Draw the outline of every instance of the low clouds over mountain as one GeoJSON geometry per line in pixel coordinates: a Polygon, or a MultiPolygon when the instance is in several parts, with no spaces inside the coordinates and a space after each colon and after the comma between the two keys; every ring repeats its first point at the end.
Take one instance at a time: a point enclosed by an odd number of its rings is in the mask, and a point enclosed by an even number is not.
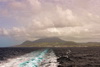
{"type": "Polygon", "coordinates": [[[80,0],[82,1],[76,0],[24,0],[26,1],[20,0],[0,0],[0,2],[4,3],[6,5],[1,4],[3,7],[4,8],[0,7],[0,14],[2,18],[8,18],[10,20],[16,20],[12,22],[8,21],[8,22],[12,23],[10,24],[8,23],[1,21],[0,23],[4,24],[3,25],[3,27],[0,27],[0,36],[9,36],[16,39],[29,40],[33,40],[38,38],[49,37],[54,37],[54,36],[62,38],[67,40],[80,41],[98,41],[100,38],[100,29],[99,31],[100,25],[100,16],[99,12],[100,10],[98,6],[99,6],[99,0],[94,1],[92,0],[86,1],[88,0],[80,0]],[[18,25],[12,26],[14,25],[10,25],[15,23],[16,24],[18,25]],[[3,9],[6,12],[5,14],[3,11],[3,9]],[[8,27],[5,26],[8,25],[8,27]],[[8,15],[5,15],[6,14],[8,15]]]}

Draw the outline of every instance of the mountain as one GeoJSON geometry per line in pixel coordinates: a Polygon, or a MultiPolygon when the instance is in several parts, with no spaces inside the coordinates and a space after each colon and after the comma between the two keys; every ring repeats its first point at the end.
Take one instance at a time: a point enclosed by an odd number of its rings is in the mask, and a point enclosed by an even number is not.
{"type": "Polygon", "coordinates": [[[34,41],[26,41],[21,44],[16,46],[17,47],[82,47],[95,46],[100,46],[100,43],[98,42],[92,42],[82,43],[78,43],[71,41],[65,41],[57,37],[51,37],[49,38],[44,38],[38,39],[34,41]]]}
{"type": "Polygon", "coordinates": [[[19,47],[57,47],[69,45],[74,45],[72,44],[76,45],[76,43],[72,41],[65,41],[57,37],[51,37],[47,38],[43,38],[33,41],[26,41],[19,45],[16,46],[19,47]]]}
{"type": "Polygon", "coordinates": [[[51,37],[49,38],[45,38],[39,39],[35,41],[32,42],[35,43],[49,43],[62,42],[66,42],[66,41],[59,39],[61,38],[55,37],[51,37]]]}
{"type": "Polygon", "coordinates": [[[24,42],[20,45],[26,45],[34,43],[31,41],[28,41],[28,40],[24,42]]]}

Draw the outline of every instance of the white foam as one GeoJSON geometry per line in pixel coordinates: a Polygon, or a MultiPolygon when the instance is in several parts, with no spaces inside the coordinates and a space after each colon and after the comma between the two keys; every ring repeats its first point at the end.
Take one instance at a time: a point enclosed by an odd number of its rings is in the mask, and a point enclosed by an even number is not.
{"type": "Polygon", "coordinates": [[[42,62],[37,62],[38,58],[38,57],[35,57],[44,51],[45,49],[44,50],[40,50],[29,53],[22,56],[10,59],[7,60],[9,61],[3,62],[0,64],[0,67],[21,67],[19,66],[22,62],[23,63],[27,61],[29,61],[28,65],[24,66],[25,67],[35,67],[33,63],[36,63],[34,64],[38,65],[38,67],[57,67],[59,63],[57,63],[57,58],[53,51],[54,50],[52,50],[47,53],[41,54],[39,57],[39,58],[43,58],[44,59],[40,60],[42,62]],[[31,59],[35,58],[35,61],[31,61],[29,60],[33,60],[31,59]]]}
{"type": "Polygon", "coordinates": [[[9,59],[6,61],[0,63],[0,67],[19,67],[19,64],[23,62],[27,61],[31,59],[43,51],[44,50],[37,50],[39,51],[35,51],[30,53],[25,54],[25,55],[14,58],[9,59]]]}

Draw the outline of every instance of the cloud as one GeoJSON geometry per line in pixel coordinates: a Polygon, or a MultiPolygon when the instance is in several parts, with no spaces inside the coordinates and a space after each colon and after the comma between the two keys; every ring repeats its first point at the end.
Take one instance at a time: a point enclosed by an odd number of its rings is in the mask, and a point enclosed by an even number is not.
{"type": "Polygon", "coordinates": [[[27,0],[30,4],[32,7],[36,9],[36,8],[40,8],[41,6],[41,2],[40,4],[39,0],[27,0]]]}
{"type": "MultiPolygon", "coordinates": [[[[72,0],[68,1],[67,0],[64,4],[64,0],[63,1],[59,0],[47,0],[49,1],[41,0],[30,0],[22,1],[14,0],[9,3],[9,9],[12,9],[9,12],[12,18],[16,18],[18,25],[19,23],[19,27],[16,26],[9,29],[3,28],[5,29],[0,29],[0,34],[7,36],[9,36],[20,39],[32,39],[46,37],[51,37],[56,36],[62,38],[66,38],[66,40],[75,40],[76,37],[76,41],[79,41],[83,39],[91,40],[95,38],[95,39],[100,37],[100,31],[99,29],[100,25],[99,20],[100,22],[100,15],[95,14],[91,12],[84,8],[87,6],[83,4],[81,5],[79,4],[75,6],[76,3],[78,3],[78,1],[76,2],[72,0]],[[69,3],[67,5],[66,5],[67,1],[69,3]],[[82,7],[81,9],[78,7],[82,7]],[[63,5],[61,3],[62,1],[63,5]],[[68,5],[69,4],[69,7],[68,5]]],[[[86,3],[85,0],[84,3],[86,3]]],[[[16,22],[12,22],[15,23],[17,23],[16,22]]]]}
{"type": "Polygon", "coordinates": [[[7,2],[7,0],[0,0],[0,2],[7,2]]]}
{"type": "Polygon", "coordinates": [[[0,28],[0,35],[6,36],[10,35],[9,34],[8,30],[4,28],[0,28]]]}
{"type": "Polygon", "coordinates": [[[9,3],[8,6],[13,9],[23,9],[27,6],[22,2],[17,1],[13,1],[9,3]]]}
{"type": "Polygon", "coordinates": [[[3,16],[8,16],[9,14],[9,13],[5,8],[4,10],[0,10],[0,14],[3,16]]]}

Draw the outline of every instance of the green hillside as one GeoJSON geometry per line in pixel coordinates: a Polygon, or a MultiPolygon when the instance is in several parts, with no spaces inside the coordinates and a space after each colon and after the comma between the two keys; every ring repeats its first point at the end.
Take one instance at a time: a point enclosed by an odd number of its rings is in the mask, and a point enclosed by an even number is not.
{"type": "Polygon", "coordinates": [[[18,45],[14,47],[89,47],[96,46],[100,46],[100,43],[98,42],[94,42],[82,43],[78,43],[71,41],[65,41],[58,38],[42,38],[44,39],[40,39],[33,41],[26,41],[19,45],[18,45]]]}

